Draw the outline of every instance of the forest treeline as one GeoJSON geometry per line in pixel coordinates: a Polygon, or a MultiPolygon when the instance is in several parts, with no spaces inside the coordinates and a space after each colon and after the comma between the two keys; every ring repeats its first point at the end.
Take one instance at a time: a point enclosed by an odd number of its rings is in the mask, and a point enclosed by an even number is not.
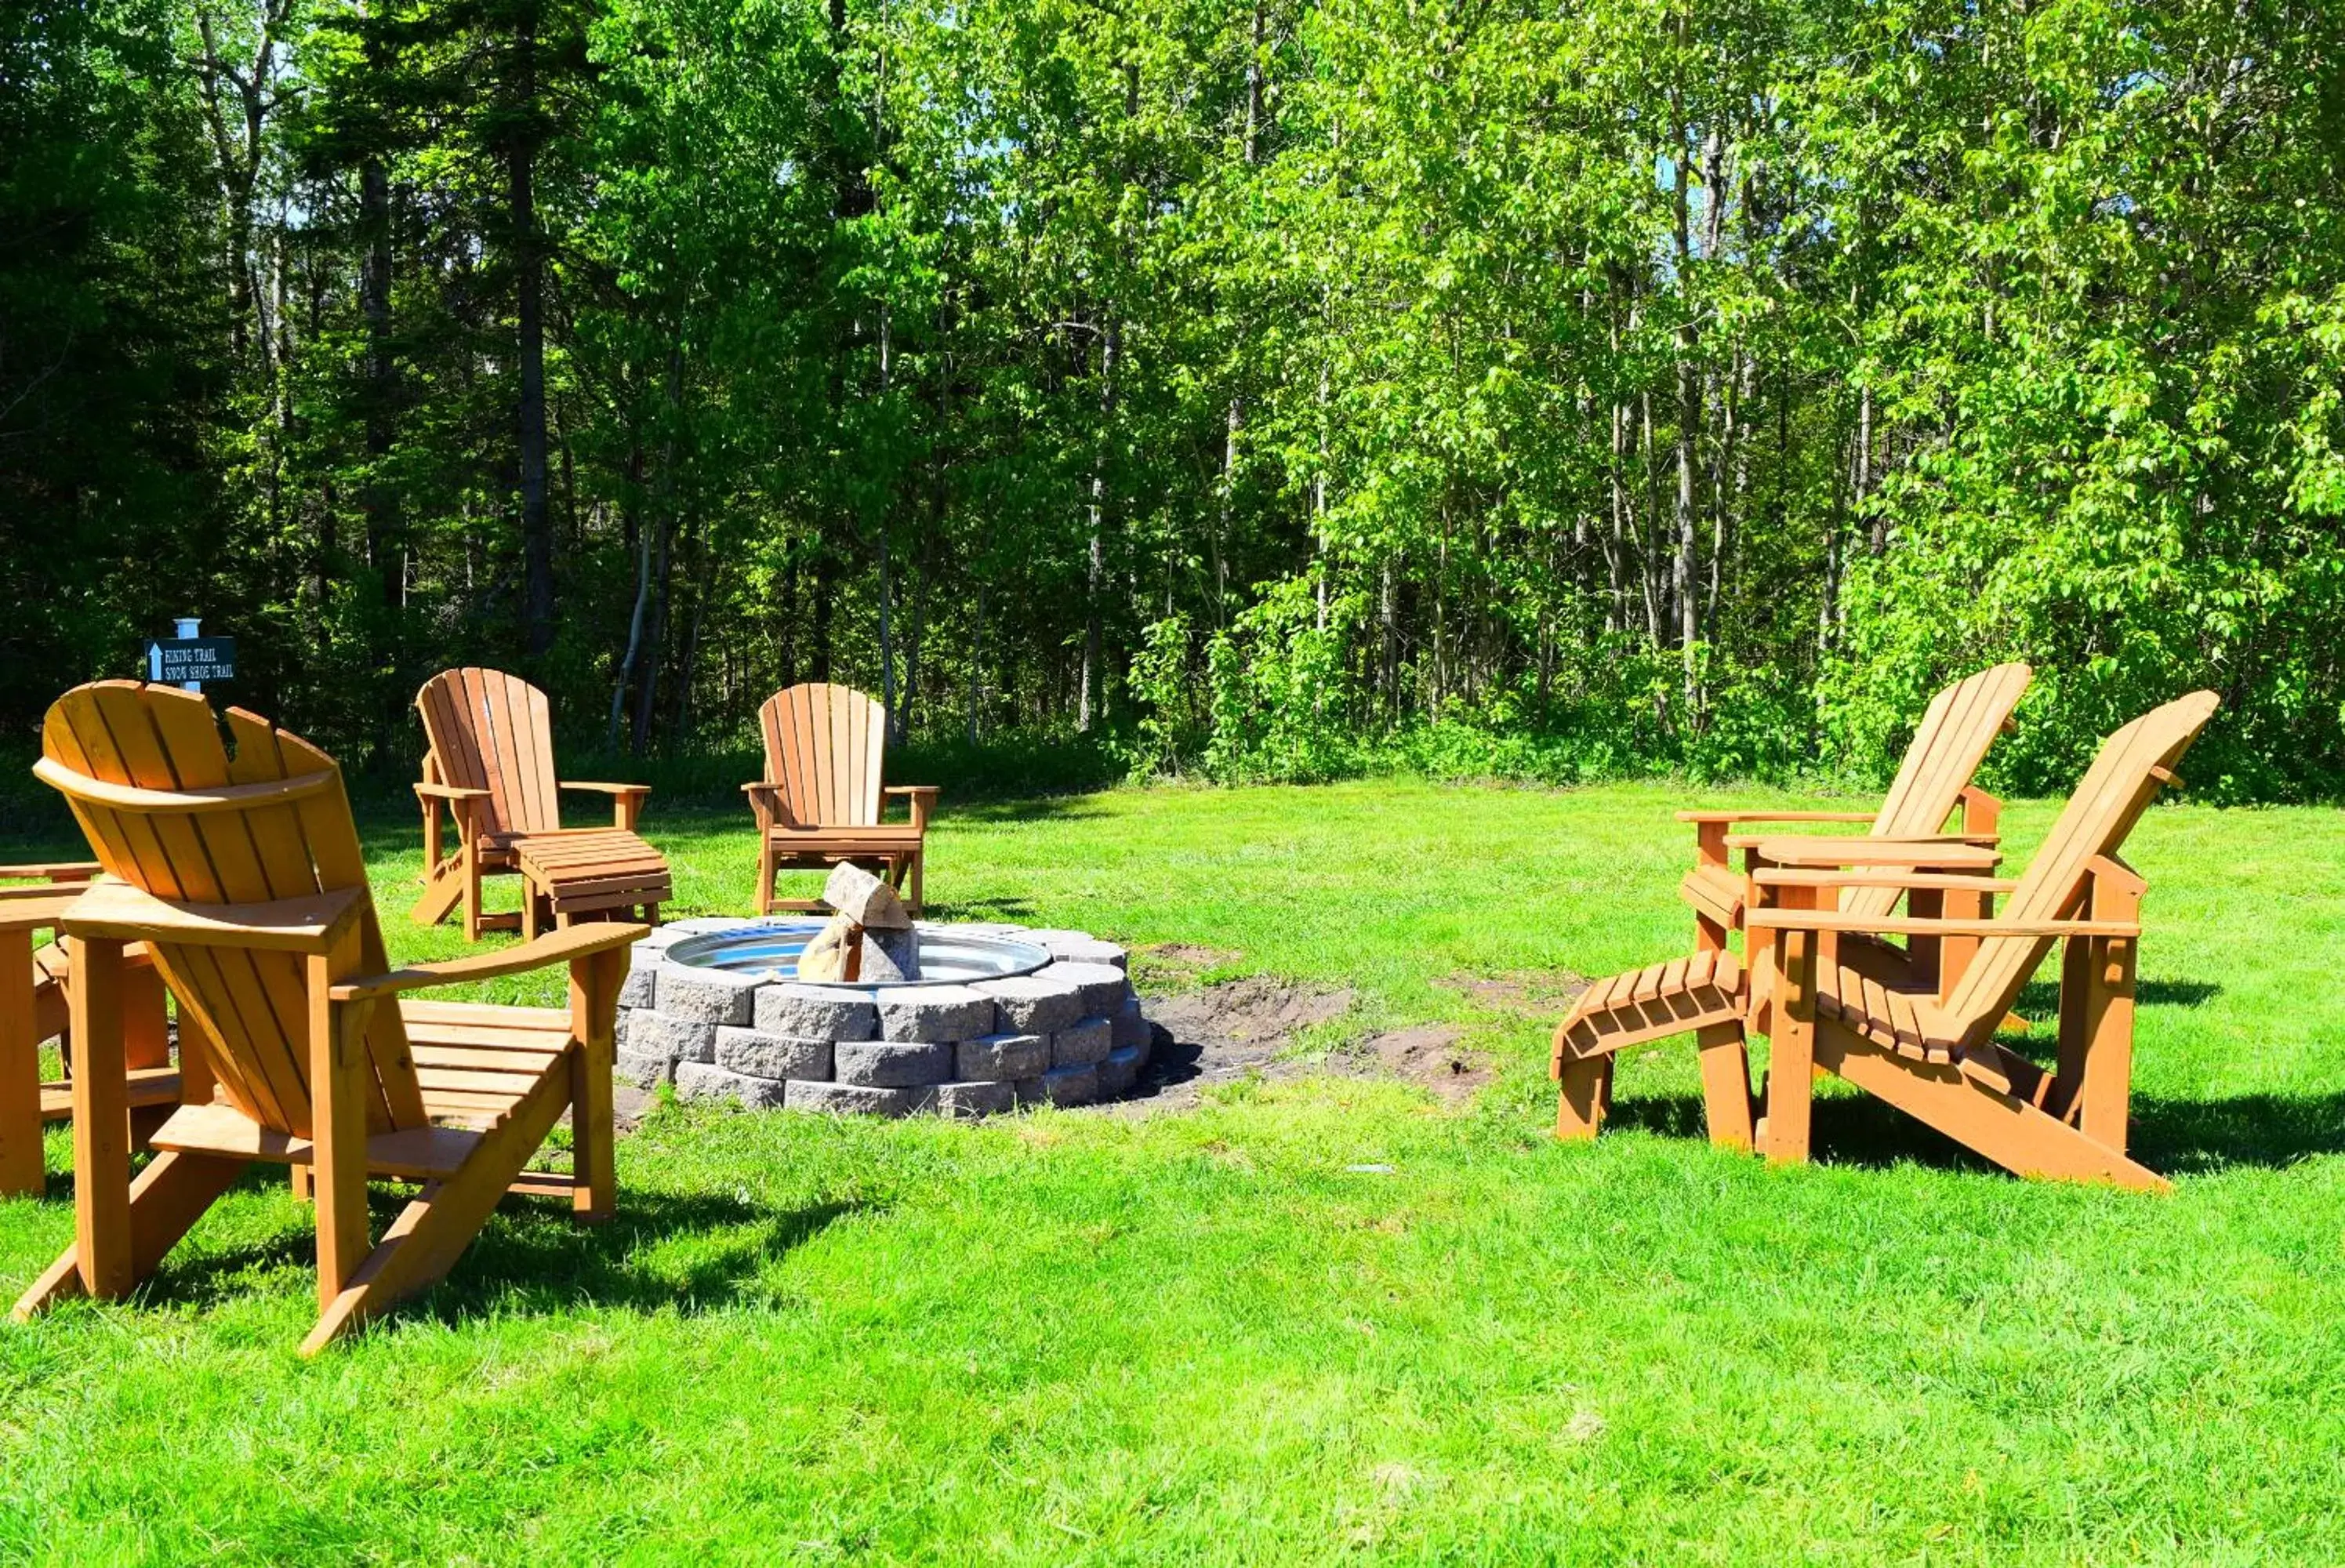
{"type": "Polygon", "coordinates": [[[2233,799],[2333,795],[2345,782],[2345,9],[2323,0],[12,0],[0,22],[0,720],[19,744],[58,688],[128,667],[135,640],[190,612],[240,642],[233,696],[385,769],[412,764],[414,688],[452,661],[506,663],[546,684],[574,744],[675,756],[739,744],[768,691],[809,677],[866,685],[914,737],[1027,744],[1084,733],[1135,772],[1309,779],[1390,765],[1567,779],[1663,768],[1719,775],[1884,768],[1937,683],[2006,656],[2040,671],[1994,772],[2005,788],[2056,787],[2107,728],[2194,685],[2225,697],[2192,783],[2233,799]]]}

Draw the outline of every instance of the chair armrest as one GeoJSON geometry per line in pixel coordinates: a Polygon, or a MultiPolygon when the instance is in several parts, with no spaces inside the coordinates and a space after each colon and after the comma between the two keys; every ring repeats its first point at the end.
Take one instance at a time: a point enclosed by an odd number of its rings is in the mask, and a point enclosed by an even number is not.
{"type": "Polygon", "coordinates": [[[1678,822],[1699,824],[1782,823],[1872,824],[1878,814],[1873,812],[1695,810],[1680,810],[1674,814],[1678,822]]]}
{"type": "Polygon", "coordinates": [[[455,786],[428,781],[416,783],[412,787],[418,798],[444,800],[461,804],[471,801],[490,799],[490,792],[484,789],[455,786]]]}
{"type": "Polygon", "coordinates": [[[581,781],[559,781],[558,787],[562,789],[605,794],[613,799],[613,827],[630,832],[634,831],[645,801],[652,791],[647,784],[581,781]]]}
{"type": "Polygon", "coordinates": [[[38,863],[0,866],[0,880],[26,880],[42,881],[53,884],[86,882],[98,875],[102,868],[96,862],[38,863]]]}
{"type": "Polygon", "coordinates": [[[494,978],[573,961],[634,943],[651,929],[641,924],[597,923],[575,926],[545,935],[513,949],[440,962],[410,966],[383,974],[334,984],[327,993],[333,1002],[347,1002],[373,998],[406,991],[494,978]]]}
{"type": "Polygon", "coordinates": [[[130,885],[101,878],[62,910],[61,936],[265,949],[306,954],[326,953],[369,906],[366,885],[273,901],[230,905],[165,900],[130,885]]]}
{"type": "Polygon", "coordinates": [[[1746,929],[1915,936],[2013,936],[2016,937],[2094,936],[2137,938],[2142,931],[2137,922],[2043,919],[1957,918],[1863,916],[1838,912],[1761,908],[1746,912],[1746,929]]]}
{"type": "Polygon", "coordinates": [[[1895,870],[1870,870],[1850,871],[1762,867],[1749,874],[1755,885],[1769,887],[1840,888],[1846,887],[1935,891],[1977,892],[1998,896],[2006,895],[2019,887],[2016,880],[1959,874],[1895,870]]]}
{"type": "Polygon", "coordinates": [[[1772,865],[1823,868],[1894,866],[1948,869],[1989,869],[2000,864],[2000,852],[1991,847],[1968,844],[1957,836],[1910,839],[1795,835],[1729,838],[1730,846],[1754,850],[1762,860],[1772,865]]]}
{"type": "Polygon", "coordinates": [[[908,801],[912,824],[924,831],[939,793],[939,786],[885,786],[882,795],[905,797],[908,801]]]}

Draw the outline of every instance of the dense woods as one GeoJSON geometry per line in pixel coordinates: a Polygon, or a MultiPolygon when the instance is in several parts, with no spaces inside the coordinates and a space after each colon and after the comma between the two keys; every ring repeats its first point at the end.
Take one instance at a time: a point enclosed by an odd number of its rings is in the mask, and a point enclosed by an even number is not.
{"type": "Polygon", "coordinates": [[[2021,790],[2064,783],[2099,732],[2191,685],[2225,696],[2191,782],[2231,799],[2333,794],[2345,782],[2345,12],[2326,0],[1604,0],[1568,8],[1499,0],[14,0],[0,8],[1,721],[19,741],[65,683],[127,669],[135,639],[188,612],[241,641],[235,699],[286,718],[363,765],[411,763],[415,686],[453,660],[507,663],[548,686],[576,744],[671,755],[736,743],[777,685],[827,676],[871,688],[908,733],[980,744],[1086,734],[1134,771],[1307,779],[1388,765],[1568,778],[1662,767],[1720,774],[1883,767],[1935,684],[2009,655],[2041,671],[1996,778],[2021,790]]]}

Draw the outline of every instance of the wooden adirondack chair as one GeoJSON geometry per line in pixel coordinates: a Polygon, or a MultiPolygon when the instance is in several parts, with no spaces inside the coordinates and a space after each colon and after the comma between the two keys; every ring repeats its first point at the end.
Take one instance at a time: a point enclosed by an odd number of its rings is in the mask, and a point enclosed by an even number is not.
{"type": "MultiPolygon", "coordinates": [[[[64,1079],[43,1082],[37,1052],[41,1042],[62,1036],[66,1027],[68,966],[63,948],[53,942],[35,947],[34,932],[56,927],[64,910],[81,895],[100,868],[94,862],[0,866],[0,882],[25,882],[34,885],[0,887],[0,1196],[41,1193],[46,1186],[41,1127],[71,1115],[70,1085],[64,1079]]],[[[166,995],[142,948],[130,951],[125,973],[124,1015],[133,1120],[144,1120],[148,1108],[178,1102],[178,1077],[170,1062],[166,995]]]]}
{"type": "MultiPolygon", "coordinates": [[[[1741,1021],[1730,1011],[1686,1006],[1704,1031],[1706,1098],[1716,1118],[1742,1095],[1740,1123],[1775,1162],[1807,1158],[1813,1072],[1840,1075],[2015,1173],[2157,1189],[2169,1184],[2126,1155],[2141,878],[2117,857],[2126,837],[2218,707],[2216,695],[2202,691],[2164,705],[2111,734],[2024,876],[2015,882],[1926,868],[1934,846],[1877,844],[1854,862],[1831,840],[1778,840],[1765,846],[1770,865],[1753,875],[1761,901],[1744,918],[1775,938],[1761,961],[1780,970],[1763,1121],[1751,1125],[1747,1079],[1731,1081],[1741,1059],[1741,1021]],[[2048,1074],[1993,1039],[2014,1001],[2056,941],[2063,943],[2057,1070],[2048,1074]],[[1890,985],[1845,960],[1850,937],[1971,938],[1967,958],[1945,963],[1934,987],[1890,985]],[[2006,895],[2004,912],[1974,917],[1866,912],[1848,895],[1885,892],[1908,898],[1960,892],[1987,906],[2006,895]]],[[[1558,1036],[1558,1077],[1565,1083],[1558,1134],[1588,1137],[1599,1118],[1613,1051],[1662,1023],[1632,975],[1624,1013],[1607,995],[1579,1006],[1558,1036]]]]}
{"type": "Polygon", "coordinates": [[[776,900],[775,877],[779,869],[824,869],[846,860],[881,869],[917,917],[923,910],[925,832],[939,792],[934,786],[881,786],[887,728],[882,703],[852,687],[817,683],[795,685],[775,693],[759,709],[766,757],[766,778],[743,786],[758,824],[757,913],[824,908],[816,899],[776,900]],[[883,796],[903,796],[909,803],[909,823],[881,823],[883,796]]]}
{"type": "Polygon", "coordinates": [[[658,905],[673,897],[671,874],[664,858],[634,833],[647,785],[559,780],[553,764],[548,701],[540,690],[503,672],[468,666],[442,673],[424,683],[416,699],[429,744],[421,781],[415,787],[422,811],[425,847],[425,890],[411,912],[418,923],[437,924],[461,903],[466,939],[474,941],[483,929],[519,927],[527,939],[548,919],[559,928],[581,915],[641,916],[655,925],[658,905]],[[563,829],[557,798],[562,789],[611,795],[614,816],[610,828],[563,829]],[[487,875],[519,874],[526,885],[519,915],[482,913],[482,880],[487,875]],[[442,854],[442,810],[453,816],[458,843],[454,853],[442,854]]]}
{"type": "MultiPolygon", "coordinates": [[[[1768,1030],[1773,969],[1762,961],[1770,933],[1746,931],[1743,955],[1728,950],[1754,895],[1750,877],[1766,865],[1767,835],[1733,834],[1732,827],[1784,823],[1863,825],[1864,836],[1812,840],[1861,864],[1876,857],[1912,869],[1990,872],[2001,859],[1995,848],[2001,802],[1972,782],[1973,774],[2033,678],[2030,666],[2014,662],[1982,671],[1940,691],[1928,706],[1880,808],[1873,812],[1688,810],[1676,814],[1697,827],[1697,863],[1679,888],[1696,916],[1695,955],[1598,981],[1583,993],[1556,1033],[1551,1067],[1561,1087],[1558,1136],[1591,1136],[1609,1103],[1612,1055],[1625,1047],[1690,1032],[1698,1037],[1710,1136],[1721,1146],[1748,1148],[1753,1139],[1745,1033],[1768,1030]],[[1960,832],[1944,831],[1959,811],[1960,832]],[[1731,862],[1738,850],[1745,859],[1739,872],[1731,862]],[[1920,856],[1902,845],[1927,845],[1920,856]]],[[[1967,955],[1967,939],[1917,938],[1903,948],[1851,936],[1844,956],[1890,985],[1930,984],[1943,963],[1959,965],[1967,955]]],[[[1968,892],[1929,891],[1914,912],[1965,916],[1985,913],[1968,892]]],[[[1882,915],[1893,908],[1895,893],[1864,888],[1848,895],[1882,915]]]]}
{"type": "Polygon", "coordinates": [[[205,701],[173,688],[109,681],[70,692],[48,712],[37,775],[66,794],[107,872],[61,917],[72,962],[76,1240],[16,1303],[20,1319],[76,1294],[126,1295],[253,1160],[313,1170],[321,1317],[301,1347],[306,1354],[442,1277],[508,1191],[566,1195],[580,1219],[605,1219],[613,1209],[611,1074],[615,1000],[640,925],[603,924],[566,930],[501,954],[393,970],[388,965],[340,773],[320,750],[248,713],[230,709],[231,758],[205,701]],[[120,1011],[124,946],[144,941],[180,1007],[183,1102],[151,1138],[157,1154],[134,1181],[127,1180],[126,1076],[120,1011]],[[407,991],[512,974],[562,962],[571,968],[568,1010],[403,1000],[407,991]],[[421,1184],[380,1242],[370,1246],[367,1183],[371,1177],[421,1184]],[[523,1168],[565,1109],[573,1113],[573,1174],[529,1172],[523,1168]]]}

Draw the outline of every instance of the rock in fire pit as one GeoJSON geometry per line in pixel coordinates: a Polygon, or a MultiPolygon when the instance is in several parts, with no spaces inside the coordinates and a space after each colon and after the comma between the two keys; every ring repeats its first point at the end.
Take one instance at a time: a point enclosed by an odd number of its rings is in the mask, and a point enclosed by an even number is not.
{"type": "Polygon", "coordinates": [[[1083,933],[993,924],[917,924],[915,979],[881,978],[898,966],[876,963],[858,984],[798,980],[798,956],[825,929],[817,918],[704,918],[675,922],[637,943],[619,1008],[617,1071],[645,1088],[669,1079],[682,1098],[738,1098],[745,1106],[900,1116],[919,1111],[976,1117],[1040,1101],[1073,1106],[1129,1092],[1146,1064],[1152,1034],[1127,977],[1125,950],[1083,933]]]}

